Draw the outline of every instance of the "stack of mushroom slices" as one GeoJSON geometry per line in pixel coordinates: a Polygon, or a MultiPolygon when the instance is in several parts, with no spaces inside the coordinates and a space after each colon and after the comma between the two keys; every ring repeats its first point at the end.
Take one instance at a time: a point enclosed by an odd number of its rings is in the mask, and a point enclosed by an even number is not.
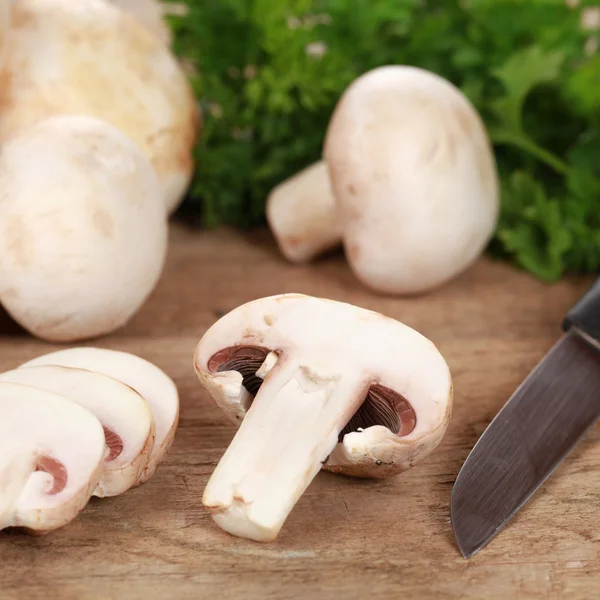
{"type": "Polygon", "coordinates": [[[19,527],[33,533],[47,533],[68,524],[85,507],[91,496],[104,497],[116,496],[149,480],[165,457],[173,442],[179,415],[179,399],[175,384],[162,370],[144,359],[124,352],[90,347],[83,347],[58,351],[38,357],[13,370],[0,374],[0,438],[4,449],[0,458],[0,528],[19,527]]]}
{"type": "Polygon", "coordinates": [[[239,425],[237,433],[211,477],[202,501],[220,527],[234,535],[259,541],[275,540],[287,516],[321,468],[346,475],[365,477],[386,477],[396,475],[424,459],[439,444],[448,426],[454,393],[448,365],[433,343],[416,331],[389,317],[345,303],[295,294],[286,294],[257,300],[238,307],[215,323],[198,343],[194,363],[199,380],[231,420],[239,425]]]}

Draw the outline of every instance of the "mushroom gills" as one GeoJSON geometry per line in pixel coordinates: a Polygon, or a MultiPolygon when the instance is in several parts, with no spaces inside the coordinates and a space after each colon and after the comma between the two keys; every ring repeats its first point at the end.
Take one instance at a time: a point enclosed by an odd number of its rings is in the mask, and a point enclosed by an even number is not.
{"type": "Polygon", "coordinates": [[[209,364],[210,369],[217,372],[236,371],[242,375],[242,384],[251,395],[255,396],[264,380],[256,374],[265,361],[271,350],[256,346],[238,346],[224,349],[213,356],[209,364]]]}
{"type": "MultiPolygon", "coordinates": [[[[416,425],[416,413],[408,401],[396,392],[380,384],[376,384],[369,387],[364,401],[337,437],[340,444],[346,434],[366,429],[373,426],[383,426],[401,437],[408,435],[413,431],[416,425]]],[[[256,375],[272,350],[256,346],[237,346],[224,349],[215,354],[209,362],[209,368],[215,372],[236,371],[242,375],[242,384],[251,396],[256,395],[264,380],[256,375]]]]}

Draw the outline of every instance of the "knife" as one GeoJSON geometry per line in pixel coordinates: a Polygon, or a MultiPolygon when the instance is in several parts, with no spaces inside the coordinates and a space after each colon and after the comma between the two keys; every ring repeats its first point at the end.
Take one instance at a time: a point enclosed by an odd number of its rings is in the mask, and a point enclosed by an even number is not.
{"type": "Polygon", "coordinates": [[[600,277],[570,310],[561,324],[563,335],[517,389],[480,437],[465,461],[453,487],[451,499],[451,521],[459,548],[465,558],[471,557],[493,539],[552,473],[600,416],[600,277]]]}

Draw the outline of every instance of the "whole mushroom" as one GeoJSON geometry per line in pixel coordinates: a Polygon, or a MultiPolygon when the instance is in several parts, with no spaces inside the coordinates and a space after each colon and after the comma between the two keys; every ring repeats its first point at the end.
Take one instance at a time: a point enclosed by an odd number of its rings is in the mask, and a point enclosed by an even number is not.
{"type": "Polygon", "coordinates": [[[163,268],[167,245],[168,227],[156,174],[147,158],[133,142],[117,129],[98,119],[80,116],[62,116],[48,119],[22,129],[3,143],[0,161],[0,301],[13,318],[32,334],[47,341],[66,342],[106,334],[124,325],[144,303],[156,284],[163,268]]]}
{"type": "Polygon", "coordinates": [[[0,528],[19,527],[40,534],[60,528],[74,519],[85,506],[100,481],[104,462],[105,436],[101,424],[91,412],[62,396],[26,385],[2,382],[0,387],[0,528]]]}
{"type": "Polygon", "coordinates": [[[256,300],[236,308],[214,324],[199,341],[193,362],[200,382],[239,429],[206,486],[203,501],[216,523],[228,533],[258,541],[269,541],[276,538],[290,511],[321,468],[353,476],[382,477],[398,474],[424,458],[439,444],[446,430],[452,406],[452,381],[447,363],[433,344],[415,330],[380,314],[345,303],[296,294],[287,294],[256,300]]]}
{"type": "Polygon", "coordinates": [[[335,229],[311,225],[315,220],[322,223],[336,222],[350,266],[360,282],[377,291],[390,294],[410,294],[426,292],[445,283],[469,267],[484,251],[494,232],[499,214],[498,178],[492,148],[481,118],[463,93],[448,81],[434,73],[412,66],[383,66],[368,72],[357,78],[343,93],[333,113],[325,137],[323,156],[327,169],[315,170],[312,185],[315,192],[303,209],[287,214],[276,205],[294,204],[290,197],[298,193],[301,177],[289,180],[274,198],[268,212],[270,227],[284,255],[295,262],[309,260],[334,243],[335,229]],[[299,231],[306,252],[294,253],[294,245],[299,231]],[[326,179],[331,187],[335,203],[331,202],[326,179]]]}
{"type": "Polygon", "coordinates": [[[192,151],[201,119],[189,81],[178,61],[163,42],[130,14],[102,0],[19,0],[12,5],[12,26],[8,40],[0,90],[0,140],[30,124],[54,115],[77,114],[93,116],[105,120],[135,141],[149,157],[156,171],[166,211],[170,214],[177,208],[187,189],[194,167],[192,151]]]}

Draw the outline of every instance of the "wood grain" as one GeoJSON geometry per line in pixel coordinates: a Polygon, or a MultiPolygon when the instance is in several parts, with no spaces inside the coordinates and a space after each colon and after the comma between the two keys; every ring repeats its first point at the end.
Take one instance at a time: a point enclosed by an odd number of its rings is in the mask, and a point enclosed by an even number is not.
{"type": "MultiPolygon", "coordinates": [[[[563,315],[589,284],[589,279],[575,277],[549,287],[507,265],[483,259],[463,275],[433,294],[412,298],[380,297],[360,287],[338,253],[309,266],[291,267],[279,255],[266,231],[248,235],[223,229],[215,232],[195,231],[173,225],[168,264],[160,284],[138,315],[120,332],[85,344],[131,351],[156,363],[175,379],[181,395],[181,418],[176,440],[168,460],[149,483],[112,500],[93,499],[74,523],[41,539],[13,533],[0,533],[0,599],[27,599],[230,599],[367,598],[580,599],[597,598],[600,588],[600,430],[595,427],[508,527],[483,551],[467,562],[457,551],[450,524],[449,503],[452,484],[469,450],[511,393],[556,340],[563,315]],[[294,509],[276,542],[267,545],[234,538],[217,528],[200,503],[206,481],[235,432],[197,382],[192,367],[193,349],[206,328],[225,312],[248,300],[276,293],[295,291],[347,301],[394,317],[417,329],[436,343],[450,365],[455,384],[455,405],[448,433],[438,450],[413,470],[389,481],[367,482],[320,473],[294,509]]],[[[0,321],[0,369],[7,370],[28,359],[59,347],[34,340],[4,317],[0,321]]]]}

